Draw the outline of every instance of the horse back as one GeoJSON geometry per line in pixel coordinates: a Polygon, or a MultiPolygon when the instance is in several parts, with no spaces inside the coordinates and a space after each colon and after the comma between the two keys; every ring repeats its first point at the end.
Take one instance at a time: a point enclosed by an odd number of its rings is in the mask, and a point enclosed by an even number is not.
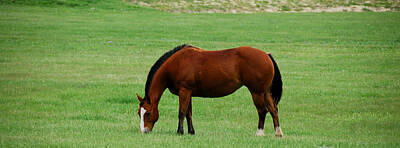
{"type": "Polygon", "coordinates": [[[268,58],[266,53],[257,49],[249,47],[241,47],[216,51],[208,51],[193,47],[188,47],[187,49],[183,49],[168,60],[165,66],[168,77],[168,87],[171,92],[175,94],[178,94],[180,88],[184,87],[184,88],[192,90],[192,96],[207,97],[219,97],[231,94],[232,93],[243,85],[256,90],[260,89],[266,90],[266,81],[273,81],[263,77],[272,72],[268,70],[268,58]]]}

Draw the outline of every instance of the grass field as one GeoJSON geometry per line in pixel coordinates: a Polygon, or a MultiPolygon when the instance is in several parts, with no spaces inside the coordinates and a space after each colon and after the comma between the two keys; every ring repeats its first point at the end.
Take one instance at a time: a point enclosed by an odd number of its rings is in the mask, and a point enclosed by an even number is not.
{"type": "Polygon", "coordinates": [[[400,13],[387,12],[383,13],[294,13],[222,14],[173,14],[127,5],[100,8],[91,6],[73,7],[56,6],[52,7],[17,5],[0,5],[0,147],[188,147],[400,147],[400,13]],[[185,135],[180,136],[176,134],[178,119],[178,98],[166,90],[160,102],[160,118],[151,134],[139,134],[138,102],[134,93],[143,94],[147,73],[154,62],[165,52],[185,42],[209,50],[223,49],[245,45],[252,46],[273,54],[280,67],[284,83],[283,97],[279,105],[279,115],[284,138],[274,138],[272,119],[268,114],[265,129],[266,137],[255,137],[258,119],[255,107],[246,88],[242,88],[230,96],[216,99],[194,98],[193,107],[193,122],[196,132],[195,136],[187,135],[185,122],[185,135]]]}

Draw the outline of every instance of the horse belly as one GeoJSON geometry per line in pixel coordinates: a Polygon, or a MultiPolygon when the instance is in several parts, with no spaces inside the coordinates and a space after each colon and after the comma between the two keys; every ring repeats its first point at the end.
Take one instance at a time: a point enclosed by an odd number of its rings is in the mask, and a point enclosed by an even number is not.
{"type": "Polygon", "coordinates": [[[196,97],[200,97],[213,98],[226,96],[231,94],[241,87],[242,86],[231,87],[231,89],[211,89],[195,90],[192,92],[192,96],[196,97]]]}
{"type": "Polygon", "coordinates": [[[241,87],[242,85],[239,80],[235,77],[232,77],[228,78],[225,76],[221,74],[220,74],[213,77],[212,76],[196,81],[196,83],[193,88],[192,92],[192,96],[205,97],[222,97],[231,94],[241,87]]]}
{"type": "MultiPolygon", "coordinates": [[[[238,83],[232,82],[227,82],[223,84],[215,84],[207,86],[205,85],[195,84],[189,88],[192,90],[192,96],[197,97],[206,97],[211,98],[227,96],[227,95],[231,94],[241,87],[242,85],[238,83]]],[[[172,94],[179,95],[178,92],[179,92],[179,88],[175,87],[168,87],[169,90],[172,94]]]]}

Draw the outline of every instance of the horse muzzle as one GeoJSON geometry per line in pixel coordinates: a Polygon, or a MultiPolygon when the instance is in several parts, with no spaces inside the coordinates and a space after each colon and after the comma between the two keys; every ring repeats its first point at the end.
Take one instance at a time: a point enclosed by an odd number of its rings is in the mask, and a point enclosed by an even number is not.
{"type": "Polygon", "coordinates": [[[147,128],[143,128],[145,129],[141,129],[141,133],[150,133],[152,131],[147,128]]]}

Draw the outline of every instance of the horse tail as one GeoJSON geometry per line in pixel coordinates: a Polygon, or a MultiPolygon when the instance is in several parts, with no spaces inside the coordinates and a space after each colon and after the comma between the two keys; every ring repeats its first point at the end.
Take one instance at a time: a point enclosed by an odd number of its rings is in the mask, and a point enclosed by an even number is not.
{"type": "Polygon", "coordinates": [[[281,98],[282,94],[282,89],[283,83],[281,78],[281,74],[277,64],[271,54],[268,54],[268,55],[272,61],[274,68],[274,75],[272,83],[270,88],[270,92],[276,106],[279,102],[281,98]]]}

